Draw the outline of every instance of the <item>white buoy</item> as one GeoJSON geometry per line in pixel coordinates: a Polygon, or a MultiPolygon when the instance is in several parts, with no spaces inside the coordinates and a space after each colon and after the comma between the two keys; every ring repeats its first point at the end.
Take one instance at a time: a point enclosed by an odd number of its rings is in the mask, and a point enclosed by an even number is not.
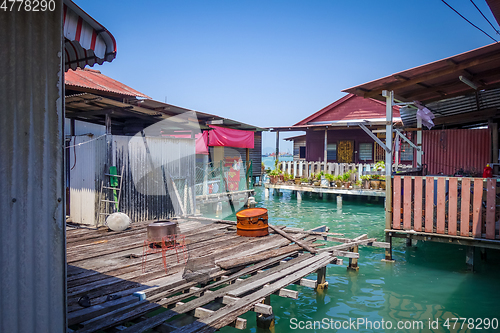
{"type": "Polygon", "coordinates": [[[111,230],[116,231],[122,231],[126,229],[130,226],[131,222],[131,219],[126,214],[119,212],[117,212],[112,214],[107,217],[105,225],[109,227],[111,230]]]}

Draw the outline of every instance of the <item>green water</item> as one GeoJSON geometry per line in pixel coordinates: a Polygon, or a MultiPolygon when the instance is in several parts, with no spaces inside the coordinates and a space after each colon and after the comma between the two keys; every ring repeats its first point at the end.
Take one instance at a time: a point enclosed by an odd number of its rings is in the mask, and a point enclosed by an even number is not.
{"type": "MultiPolygon", "coordinates": [[[[394,239],[393,250],[394,263],[384,263],[384,249],[360,246],[359,272],[348,271],[345,266],[330,265],[327,269],[328,289],[322,292],[295,285],[287,287],[299,291],[299,300],[288,299],[273,295],[271,301],[276,318],[275,332],[460,332],[500,332],[500,322],[497,330],[487,329],[484,322],[481,330],[467,328],[467,323],[460,329],[462,321],[451,320],[449,329],[443,326],[447,318],[473,318],[475,326],[480,324],[480,318],[500,318],[500,252],[487,249],[487,260],[482,262],[478,249],[475,256],[476,273],[467,272],[465,264],[465,247],[455,245],[420,242],[411,247],[406,247],[404,240],[394,239]],[[372,322],[372,327],[362,324],[348,328],[349,320],[355,323],[358,319],[372,322]],[[398,321],[403,325],[423,325],[424,329],[397,329],[398,321]],[[321,328],[316,322],[316,328],[307,329],[307,321],[324,321],[321,328]],[[376,325],[381,325],[384,319],[384,330],[376,325]],[[340,323],[344,328],[336,329],[340,323]],[[301,321],[303,329],[298,328],[301,321]]],[[[384,240],[384,204],[344,200],[342,212],[337,210],[335,197],[331,196],[320,198],[315,195],[311,197],[307,194],[299,204],[288,190],[281,196],[272,196],[266,201],[263,188],[256,188],[257,205],[268,209],[270,223],[309,229],[323,224],[329,226],[331,232],[342,232],[348,237],[355,237],[365,233],[380,240],[384,240]]],[[[246,332],[270,332],[256,327],[255,314],[251,312],[241,316],[248,320],[246,332]]],[[[236,329],[225,327],[221,332],[236,332],[236,329]]],[[[226,218],[235,220],[234,215],[226,218]]]]}

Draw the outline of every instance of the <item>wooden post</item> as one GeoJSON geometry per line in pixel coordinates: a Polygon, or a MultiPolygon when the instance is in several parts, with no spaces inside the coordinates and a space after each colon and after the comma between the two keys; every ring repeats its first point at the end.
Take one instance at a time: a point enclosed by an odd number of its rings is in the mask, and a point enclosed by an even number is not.
{"type": "Polygon", "coordinates": [[[386,243],[389,243],[389,247],[385,249],[385,259],[381,260],[387,262],[392,262],[394,261],[392,257],[392,236],[390,232],[388,233],[386,233],[386,240],[385,238],[386,243]]]}
{"type": "MultiPolygon", "coordinates": [[[[348,270],[360,271],[359,270],[358,263],[358,259],[356,258],[349,258],[349,263],[348,270]]],[[[357,253],[359,253],[359,247],[357,244],[356,246],[352,247],[350,252],[357,253]]]]}
{"type": "MultiPolygon", "coordinates": [[[[260,314],[256,314],[256,319],[257,327],[270,330],[270,329],[273,330],[275,325],[275,318],[274,314],[268,315],[260,314]]],[[[267,305],[271,305],[270,295],[266,296],[262,303],[267,305]]]]}
{"type": "Polygon", "coordinates": [[[340,210],[342,209],[342,197],[343,196],[339,195],[337,197],[337,209],[340,210]]]}
{"type": "Polygon", "coordinates": [[[411,238],[407,238],[406,241],[406,245],[407,247],[411,247],[412,245],[412,239],[411,238]]]}
{"type": "MultiPolygon", "coordinates": [[[[249,148],[246,148],[246,189],[250,189],[250,180],[253,175],[250,175],[249,171],[250,165],[250,157],[249,148]]],[[[261,167],[259,166],[258,166],[259,168],[261,167]]]]}
{"type": "Polygon", "coordinates": [[[384,90],[382,94],[386,99],[386,145],[389,149],[389,151],[386,151],[385,161],[386,179],[386,204],[385,208],[386,214],[386,220],[385,229],[391,229],[392,219],[392,178],[391,180],[392,172],[392,150],[393,114],[393,99],[394,95],[393,91],[388,91],[384,90]]]}
{"type": "Polygon", "coordinates": [[[279,153],[279,133],[277,130],[276,135],[276,144],[275,151],[276,155],[275,157],[278,161],[279,153]]]}
{"type": "Polygon", "coordinates": [[[324,139],[324,154],[325,170],[326,173],[327,154],[327,145],[328,139],[327,141],[328,135],[327,136],[328,128],[328,127],[325,128],[324,139]]]}
{"type": "Polygon", "coordinates": [[[268,199],[269,197],[269,190],[270,192],[269,188],[266,187],[265,190],[265,199],[268,199]]]}
{"type": "Polygon", "coordinates": [[[316,289],[318,290],[322,290],[327,288],[328,287],[328,283],[326,280],[326,266],[324,266],[317,270],[317,284],[316,289]]]}
{"type": "Polygon", "coordinates": [[[474,272],[474,259],[475,247],[473,246],[467,246],[466,251],[466,261],[467,269],[472,272],[474,272]]]}
{"type": "Polygon", "coordinates": [[[302,193],[301,191],[297,191],[297,202],[301,202],[302,200],[302,193]]]}
{"type": "Polygon", "coordinates": [[[416,154],[417,166],[418,167],[422,166],[422,149],[421,151],[422,145],[422,121],[421,119],[417,117],[417,129],[418,127],[417,136],[417,147],[421,148],[419,149],[421,150],[417,150],[416,154]]]}

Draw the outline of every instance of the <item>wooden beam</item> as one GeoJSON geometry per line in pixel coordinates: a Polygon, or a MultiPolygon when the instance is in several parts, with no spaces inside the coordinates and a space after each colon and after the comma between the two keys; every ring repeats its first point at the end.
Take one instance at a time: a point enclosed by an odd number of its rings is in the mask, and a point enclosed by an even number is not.
{"type": "Polygon", "coordinates": [[[279,234],[289,240],[296,243],[296,244],[300,246],[307,251],[308,251],[313,254],[319,252],[310,246],[304,243],[299,240],[292,237],[285,232],[274,226],[269,224],[268,226],[275,232],[279,234]]]}

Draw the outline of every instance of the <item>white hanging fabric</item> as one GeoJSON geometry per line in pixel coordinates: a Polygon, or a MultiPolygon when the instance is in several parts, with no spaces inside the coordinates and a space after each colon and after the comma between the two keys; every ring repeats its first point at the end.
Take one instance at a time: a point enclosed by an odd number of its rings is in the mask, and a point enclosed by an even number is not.
{"type": "Polygon", "coordinates": [[[416,115],[417,119],[421,120],[423,125],[424,125],[429,129],[430,129],[434,126],[434,122],[431,120],[435,118],[435,117],[430,110],[426,107],[419,101],[414,101],[415,107],[416,105],[418,109],[416,115]]]}

